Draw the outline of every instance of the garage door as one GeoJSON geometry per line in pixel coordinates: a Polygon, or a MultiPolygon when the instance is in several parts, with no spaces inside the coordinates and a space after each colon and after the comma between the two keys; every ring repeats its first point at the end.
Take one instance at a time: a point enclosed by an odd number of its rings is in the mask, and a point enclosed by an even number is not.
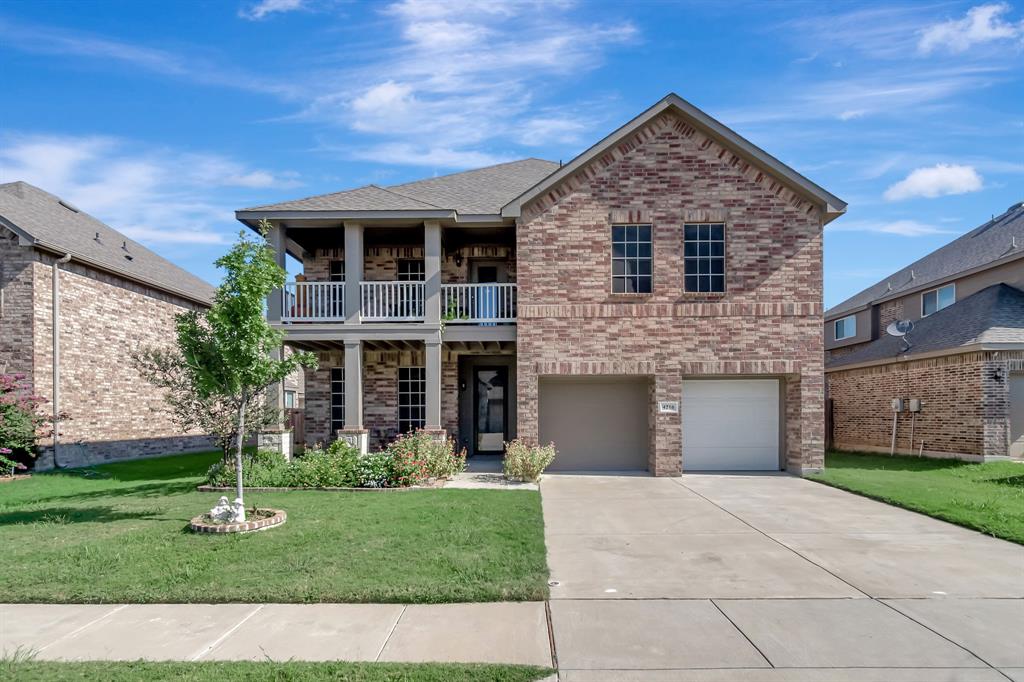
{"type": "Polygon", "coordinates": [[[1008,454],[1013,457],[1024,457],[1024,374],[1011,374],[1010,379],[1010,440],[1008,454]]]}
{"type": "Polygon", "coordinates": [[[683,439],[683,471],[743,470],[779,470],[779,381],[774,379],[738,380],[688,380],[683,382],[682,419],[683,439]]]}
{"type": "Polygon", "coordinates": [[[580,378],[542,378],[539,383],[539,435],[542,443],[555,442],[558,454],[550,470],[571,471],[618,470],[646,470],[648,465],[649,395],[647,380],[601,377],[580,378]]]}

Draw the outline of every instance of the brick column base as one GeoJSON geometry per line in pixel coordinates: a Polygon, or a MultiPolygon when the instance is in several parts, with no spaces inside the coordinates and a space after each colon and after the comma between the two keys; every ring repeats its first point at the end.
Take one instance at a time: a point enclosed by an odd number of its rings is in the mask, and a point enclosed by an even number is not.
{"type": "Polygon", "coordinates": [[[280,453],[289,462],[292,458],[293,435],[290,429],[267,431],[259,433],[257,437],[257,445],[258,449],[263,449],[272,450],[280,453]]]}
{"type": "Polygon", "coordinates": [[[365,429],[341,429],[336,432],[337,438],[347,443],[353,447],[358,449],[360,453],[364,455],[368,453],[369,447],[369,431],[365,429]]]}

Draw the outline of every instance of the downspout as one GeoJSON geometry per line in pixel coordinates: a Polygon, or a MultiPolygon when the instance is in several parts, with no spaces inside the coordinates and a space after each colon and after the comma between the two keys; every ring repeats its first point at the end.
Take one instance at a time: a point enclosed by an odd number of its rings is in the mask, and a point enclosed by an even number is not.
{"type": "Polygon", "coordinates": [[[60,265],[68,263],[71,259],[71,254],[67,253],[62,258],[55,260],[52,266],[52,371],[52,425],[53,431],[52,440],[54,469],[59,468],[58,452],[59,442],[59,435],[58,430],[60,409],[59,405],[60,347],[60,298],[59,279],[60,265]]]}

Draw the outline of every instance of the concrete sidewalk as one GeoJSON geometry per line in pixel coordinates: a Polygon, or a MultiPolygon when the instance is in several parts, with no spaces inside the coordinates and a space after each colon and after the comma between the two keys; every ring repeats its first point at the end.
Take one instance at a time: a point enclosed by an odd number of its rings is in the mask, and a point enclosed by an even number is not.
{"type": "Polygon", "coordinates": [[[552,667],[552,659],[546,610],[544,602],[428,605],[352,604],[199,604],[99,605],[0,604],[0,656],[20,650],[48,660],[309,660],[510,663],[552,667]]]}

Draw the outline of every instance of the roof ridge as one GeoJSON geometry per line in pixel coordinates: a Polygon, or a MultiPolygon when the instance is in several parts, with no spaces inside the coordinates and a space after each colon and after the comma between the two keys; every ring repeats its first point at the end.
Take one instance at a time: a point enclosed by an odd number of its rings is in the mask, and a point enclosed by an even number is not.
{"type": "Polygon", "coordinates": [[[443,179],[500,167],[524,162],[525,161],[540,161],[558,166],[558,162],[537,158],[539,157],[525,157],[523,158],[464,170],[455,172],[392,185],[385,186],[384,188],[388,189],[406,186],[424,182],[443,179]]]}
{"type": "Polygon", "coordinates": [[[281,203],[299,201],[303,201],[328,197],[351,192],[372,187],[379,189],[385,188],[370,184],[360,186],[351,188],[302,197],[295,199],[287,199],[283,201],[260,205],[237,210],[242,211],[254,211],[274,206],[281,203]]]}
{"type": "Polygon", "coordinates": [[[443,210],[447,210],[444,207],[425,201],[419,198],[406,195],[395,191],[386,186],[381,186],[373,184],[369,186],[391,194],[435,208],[443,210]]]}

